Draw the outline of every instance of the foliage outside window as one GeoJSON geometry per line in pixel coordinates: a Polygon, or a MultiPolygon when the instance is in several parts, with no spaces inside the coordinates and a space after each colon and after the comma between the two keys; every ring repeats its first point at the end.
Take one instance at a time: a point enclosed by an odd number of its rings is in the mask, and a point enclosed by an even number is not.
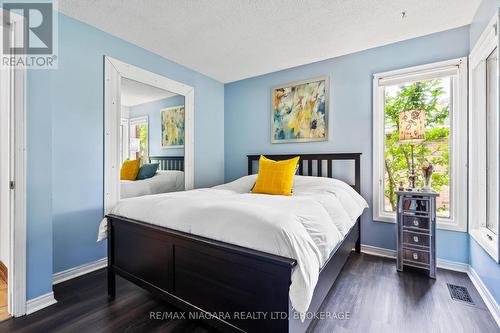
{"type": "Polygon", "coordinates": [[[452,182],[450,178],[450,152],[451,133],[450,129],[452,106],[452,81],[450,76],[436,79],[404,83],[385,87],[384,116],[384,210],[388,212],[395,212],[397,206],[395,193],[402,181],[405,187],[409,186],[408,178],[411,168],[411,149],[409,144],[399,144],[398,118],[399,113],[406,110],[419,109],[425,110],[425,117],[426,138],[423,143],[415,145],[414,156],[416,179],[416,188],[423,187],[423,175],[421,171],[422,164],[426,162],[434,164],[434,171],[432,178],[432,189],[440,194],[437,203],[437,215],[442,218],[450,218],[451,202],[450,197],[452,182]]]}
{"type": "Polygon", "coordinates": [[[140,118],[134,118],[130,120],[130,138],[131,142],[130,147],[131,151],[130,154],[131,159],[141,159],[141,164],[145,164],[149,163],[149,153],[148,140],[149,136],[148,131],[149,127],[147,118],[144,117],[140,118]],[[132,141],[139,139],[138,146],[132,141]]]}

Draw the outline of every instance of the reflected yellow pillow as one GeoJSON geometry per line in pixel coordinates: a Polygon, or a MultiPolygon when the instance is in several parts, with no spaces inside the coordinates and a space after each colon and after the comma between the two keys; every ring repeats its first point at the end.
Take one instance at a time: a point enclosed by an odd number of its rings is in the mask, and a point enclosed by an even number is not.
{"type": "Polygon", "coordinates": [[[270,194],[277,195],[292,195],[292,190],[293,180],[299,158],[299,156],[288,160],[278,161],[271,160],[261,155],[259,162],[259,169],[257,179],[254,188],[252,189],[252,193],[270,194]]]}
{"type": "Polygon", "coordinates": [[[120,173],[120,180],[136,180],[140,167],[140,160],[136,159],[138,160],[127,160],[123,162],[120,173]]]}

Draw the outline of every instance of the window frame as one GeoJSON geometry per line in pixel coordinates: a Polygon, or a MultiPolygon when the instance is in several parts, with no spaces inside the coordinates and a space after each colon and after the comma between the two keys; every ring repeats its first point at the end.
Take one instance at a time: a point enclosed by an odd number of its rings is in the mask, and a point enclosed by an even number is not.
{"type": "MultiPolygon", "coordinates": [[[[150,135],[149,128],[149,117],[147,116],[136,116],[138,117],[133,117],[129,118],[128,130],[129,146],[130,148],[130,139],[132,138],[131,131],[131,127],[136,125],[145,123],[146,125],[148,134],[147,139],[147,153],[149,157],[150,155],[150,141],[149,139],[150,135]]],[[[129,159],[130,157],[130,151],[129,153],[129,159]]]]}
{"type": "MultiPolygon", "coordinates": [[[[469,56],[470,70],[469,75],[470,79],[469,86],[470,95],[469,102],[469,117],[470,121],[469,132],[469,152],[470,156],[469,169],[469,234],[498,264],[500,251],[499,236],[494,234],[487,226],[488,215],[486,205],[487,196],[486,191],[487,187],[492,185],[492,190],[496,204],[497,217],[496,221],[498,230],[499,191],[498,176],[496,184],[486,184],[487,169],[493,169],[487,165],[491,158],[487,155],[486,137],[480,134],[486,122],[487,113],[486,82],[486,60],[496,48],[498,58],[499,37],[497,30],[499,17],[497,13],[490,21],[473,48],[469,56]],[[481,65],[485,72],[480,73],[479,85],[476,85],[476,70],[481,65]],[[484,95],[476,96],[476,91],[484,91],[484,95]],[[481,200],[484,200],[484,209],[478,209],[479,204],[482,208],[481,200]],[[480,181],[483,177],[484,185],[480,181]]],[[[495,132],[497,149],[500,145],[498,126],[493,126],[495,132]]],[[[499,173],[498,162],[498,154],[494,155],[497,167],[493,170],[499,173]]],[[[499,95],[499,87],[497,82],[497,98],[499,95]]],[[[497,61],[497,81],[498,79],[498,59],[497,61]]],[[[500,105],[497,100],[497,112],[500,105]]]]}
{"type": "Polygon", "coordinates": [[[467,115],[467,89],[468,85],[467,78],[467,58],[463,57],[449,60],[374,74],[373,81],[373,221],[396,223],[396,212],[385,212],[384,207],[384,143],[385,127],[384,123],[385,105],[385,86],[402,82],[430,79],[440,76],[454,75],[453,86],[451,125],[452,129],[451,145],[450,173],[452,184],[450,194],[451,209],[449,218],[437,218],[437,228],[447,230],[467,232],[467,115]]]}

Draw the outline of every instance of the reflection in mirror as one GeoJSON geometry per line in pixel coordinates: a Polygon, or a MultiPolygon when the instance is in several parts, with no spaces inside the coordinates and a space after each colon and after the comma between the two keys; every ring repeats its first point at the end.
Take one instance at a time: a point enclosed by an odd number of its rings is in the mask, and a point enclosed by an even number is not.
{"type": "Polygon", "coordinates": [[[184,139],[185,127],[184,96],[126,78],[122,78],[121,87],[120,155],[121,159],[120,180],[120,195],[121,199],[146,195],[164,193],[184,190],[184,139]]]}

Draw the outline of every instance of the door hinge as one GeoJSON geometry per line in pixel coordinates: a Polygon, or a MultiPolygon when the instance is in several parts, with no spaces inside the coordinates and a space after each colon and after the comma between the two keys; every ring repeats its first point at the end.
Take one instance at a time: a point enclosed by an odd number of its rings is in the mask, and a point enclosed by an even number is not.
{"type": "Polygon", "coordinates": [[[10,181],[9,186],[11,190],[15,189],[15,182],[14,181],[10,181]]]}

